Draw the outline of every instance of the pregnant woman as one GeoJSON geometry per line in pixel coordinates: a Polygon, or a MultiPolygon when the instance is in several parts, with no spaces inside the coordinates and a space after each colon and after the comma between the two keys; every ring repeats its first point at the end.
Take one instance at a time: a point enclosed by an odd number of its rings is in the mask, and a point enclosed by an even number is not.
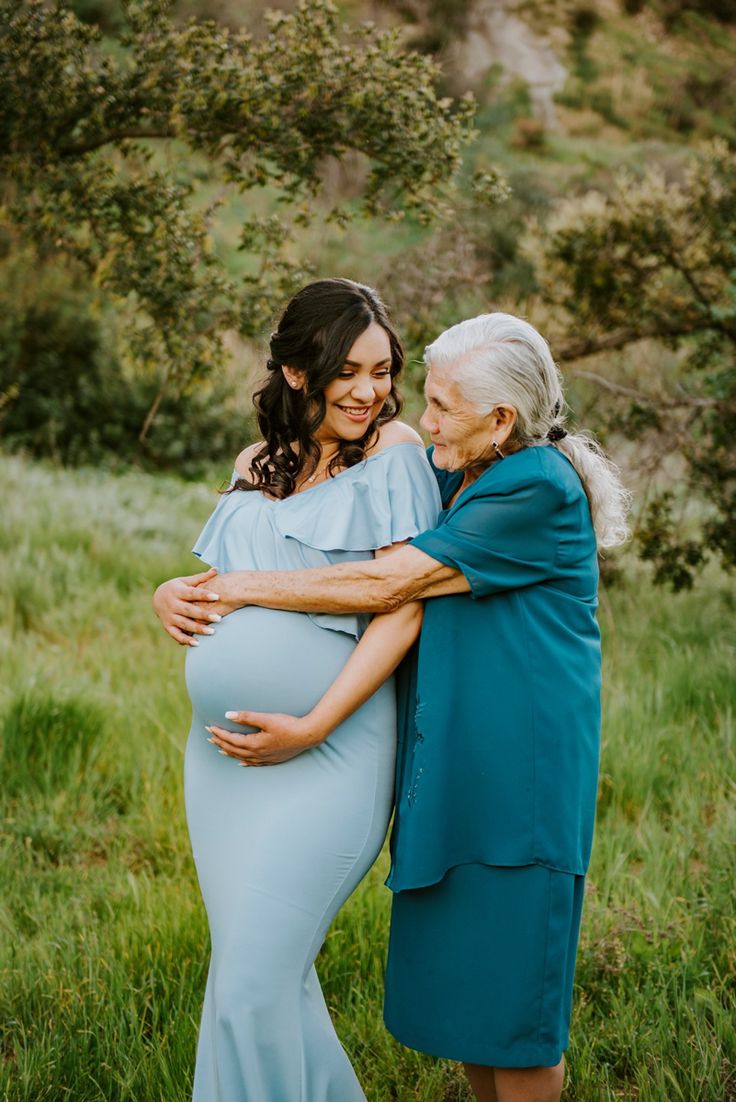
{"type": "MultiPolygon", "coordinates": [[[[188,645],[186,675],[193,713],[185,760],[185,798],[193,853],[210,926],[212,953],[200,1031],[194,1087],[194,1102],[362,1102],[365,1096],[333,1029],[313,964],[333,917],[371,866],[383,843],[391,810],[394,778],[396,709],[391,677],[350,716],[339,711],[339,674],[358,645],[374,650],[390,673],[418,634],[422,606],[415,604],[385,616],[321,615],[247,607],[227,616],[214,632],[190,636],[184,616],[166,624],[171,636],[188,645]],[[247,769],[218,750],[207,734],[211,725],[243,730],[227,721],[227,710],[244,707],[302,715],[312,710],[336,681],[318,744],[274,769],[247,769]]],[[[395,420],[400,403],[393,383],[404,359],[399,341],[375,292],[351,281],[334,279],[313,282],[292,298],[270,342],[269,379],[254,399],[264,440],[239,455],[232,488],[222,496],[193,550],[216,571],[296,569],[373,558],[434,524],[440,507],[437,486],[416,432],[395,420]]],[[[153,604],[161,616],[182,583],[173,580],[158,589],[153,604]]],[[[189,580],[205,598],[210,572],[189,580]]]]}

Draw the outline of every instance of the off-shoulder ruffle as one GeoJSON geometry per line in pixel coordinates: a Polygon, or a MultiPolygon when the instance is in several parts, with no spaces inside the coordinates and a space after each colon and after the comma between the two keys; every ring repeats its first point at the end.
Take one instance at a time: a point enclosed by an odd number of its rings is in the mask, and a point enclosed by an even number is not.
{"type": "MultiPolygon", "coordinates": [[[[247,507],[250,494],[234,492],[221,495],[215,508],[202,529],[192,550],[202,561],[222,573],[234,569],[229,564],[230,557],[225,542],[228,527],[235,513],[247,507]]],[[[244,512],[242,520],[248,525],[247,514],[244,512]]],[[[231,486],[238,475],[234,474],[231,480],[231,486]]],[[[244,564],[242,569],[253,568],[244,564]]]]}
{"type": "Polygon", "coordinates": [[[340,473],[331,480],[280,502],[274,523],[282,536],[293,539],[306,546],[323,551],[371,551],[407,540],[435,524],[441,505],[436,481],[422,448],[418,445],[409,442],[390,446],[359,464],[340,473]]]}
{"type": "MultiPolygon", "coordinates": [[[[333,565],[342,562],[370,559],[376,549],[406,540],[435,525],[441,504],[435,477],[420,445],[408,443],[393,445],[329,480],[284,500],[269,499],[257,491],[236,491],[222,496],[193,548],[194,554],[222,573],[236,570],[281,571],[333,565]]],[[[309,614],[319,626],[360,637],[370,618],[366,614],[309,614]]]]}

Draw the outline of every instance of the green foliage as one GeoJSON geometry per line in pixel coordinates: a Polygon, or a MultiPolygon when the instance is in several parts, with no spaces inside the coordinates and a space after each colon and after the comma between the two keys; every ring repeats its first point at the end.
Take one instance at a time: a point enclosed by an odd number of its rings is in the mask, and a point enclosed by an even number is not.
{"type": "Polygon", "coordinates": [[[82,22],[99,25],[105,32],[110,33],[119,31],[122,19],[121,5],[115,0],[68,0],[68,5],[82,22]]]}
{"type": "Polygon", "coordinates": [[[631,15],[637,15],[648,6],[652,7],[663,20],[669,29],[676,27],[679,21],[688,16],[693,14],[726,22],[733,22],[736,14],[732,0],[622,0],[622,6],[625,12],[631,15]]]}
{"type": "Polygon", "coordinates": [[[380,283],[398,326],[407,351],[407,363],[401,378],[400,387],[404,393],[413,389],[417,396],[423,395],[425,375],[422,359],[425,348],[441,330],[455,323],[458,317],[480,311],[486,298],[488,279],[472,238],[462,227],[448,228],[407,250],[389,264],[383,274],[380,283]]]}
{"type": "Polygon", "coordinates": [[[598,67],[588,54],[588,41],[600,22],[600,17],[596,8],[588,5],[581,5],[572,10],[570,20],[570,44],[569,48],[575,74],[584,82],[590,82],[598,76],[598,67]]]}
{"type": "MultiPolygon", "coordinates": [[[[62,2],[0,0],[0,30],[4,45],[0,67],[0,178],[5,182],[0,227],[48,254],[71,257],[108,298],[133,301],[137,317],[125,336],[136,359],[160,379],[161,390],[205,377],[223,361],[222,332],[235,325],[244,334],[259,333],[287,292],[304,279],[304,266],[289,253],[290,222],[308,222],[311,202],[319,193],[325,159],[359,153],[367,167],[359,209],[377,216],[430,218],[439,211],[468,135],[472,104],[437,98],[436,69],[428,59],[402,50],[398,36],[368,27],[341,29],[336,10],[327,0],[302,0],[292,13],[271,13],[264,38],[193,19],[181,27],[168,19],[166,0],[126,0],[124,26],[118,41],[103,39],[98,26],[84,23],[62,2]],[[162,144],[173,154],[202,158],[223,196],[268,187],[285,205],[288,215],[260,225],[255,210],[244,226],[242,248],[257,252],[255,268],[235,285],[213,247],[210,224],[220,198],[204,207],[191,184],[178,178],[155,150],[162,144]]],[[[158,409],[154,401],[143,435],[158,409]]],[[[331,212],[337,220],[347,216],[346,209],[331,212]]]]}
{"type": "Polygon", "coordinates": [[[529,150],[542,150],[546,143],[546,134],[544,125],[539,119],[532,117],[520,117],[515,120],[513,136],[510,142],[515,148],[529,150]]]}
{"type": "Polygon", "coordinates": [[[115,371],[109,371],[101,320],[82,291],[68,284],[63,271],[40,277],[33,288],[25,264],[2,265],[7,280],[0,295],[0,426],[4,442],[30,448],[40,454],[73,461],[86,457],[94,461],[117,443],[107,412],[117,410],[122,385],[115,371]]]}
{"type": "Polygon", "coordinates": [[[471,13],[470,6],[466,4],[459,4],[454,0],[378,0],[382,5],[400,15],[414,30],[411,36],[413,46],[423,52],[439,54],[454,40],[463,37],[467,31],[471,13]]]}
{"type": "Polygon", "coordinates": [[[539,170],[516,167],[507,171],[511,193],[509,199],[498,209],[490,210],[479,229],[476,250],[485,263],[490,275],[491,301],[507,298],[511,302],[523,301],[537,288],[533,261],[522,248],[529,220],[536,215],[541,221],[547,215],[552,199],[549,191],[550,181],[539,170]]]}
{"type": "Polygon", "coordinates": [[[657,578],[681,587],[708,553],[716,554],[727,569],[736,564],[736,154],[718,140],[691,162],[682,181],[670,182],[657,170],[650,170],[640,181],[627,174],[619,179],[608,196],[597,193],[559,205],[538,243],[542,257],[539,278],[547,301],[564,328],[554,346],[559,359],[569,360],[651,339],[677,351],[677,369],[670,378],[635,380],[597,379],[612,398],[607,420],[615,423],[624,413],[628,430],[643,435],[659,430],[660,459],[682,456],[689,491],[697,491],[705,503],[696,544],[675,540],[667,500],[663,498],[640,527],[644,555],[656,564],[657,578]]]}
{"type": "MultiPolygon", "coordinates": [[[[188,1102],[208,954],[206,921],[187,840],[182,791],[182,752],[189,721],[180,650],[160,631],[150,608],[150,592],[161,579],[196,567],[189,548],[216,498],[214,490],[168,477],[66,470],[0,455],[4,518],[0,536],[0,667],[0,732],[18,731],[3,751],[0,799],[0,1097],[10,1102],[188,1102]],[[85,749],[84,765],[41,745],[44,736],[70,747],[77,728],[85,749]],[[10,612],[20,590],[25,593],[23,623],[10,612]],[[52,760],[51,784],[40,785],[39,765],[52,760]],[[16,783],[34,754],[28,783],[16,783]]],[[[601,616],[604,639],[604,730],[598,824],[583,916],[565,1094],[566,1102],[724,1102],[736,1090],[736,918],[733,888],[736,771],[733,594],[721,574],[708,569],[696,592],[661,593],[635,568],[613,592],[603,590],[601,616]]],[[[392,1041],[381,1022],[382,977],[389,910],[385,854],[334,922],[317,964],[327,1003],[370,1102],[470,1102],[460,1067],[416,1054],[392,1041]]]]}
{"type": "Polygon", "coordinates": [[[679,20],[691,13],[720,20],[724,22],[734,22],[736,18],[736,11],[731,0],[656,0],[656,5],[667,25],[671,27],[677,24],[679,20]]]}
{"type": "Polygon", "coordinates": [[[655,563],[654,581],[669,583],[674,591],[692,587],[694,570],[702,565],[704,558],[703,546],[692,539],[683,540],[679,534],[679,528],[673,517],[672,508],[673,496],[671,492],[666,492],[650,504],[641,521],[639,536],[642,560],[655,563]]]}
{"type": "Polygon", "coordinates": [[[662,109],[669,124],[684,133],[691,133],[703,118],[718,112],[727,115],[736,94],[736,70],[733,65],[718,64],[713,62],[670,79],[662,93],[662,109]]]}
{"type": "Polygon", "coordinates": [[[221,458],[231,459],[249,438],[250,426],[242,424],[234,412],[232,397],[225,383],[209,384],[192,390],[167,392],[159,402],[156,421],[144,442],[139,441],[140,428],[156,398],[157,380],[139,371],[123,369],[118,329],[110,310],[102,310],[98,297],[72,268],[54,266],[34,267],[29,256],[15,256],[0,267],[4,279],[0,291],[0,433],[5,447],[71,464],[92,463],[108,467],[133,462],[154,468],[175,467],[180,474],[196,477],[221,458]]]}
{"type": "Polygon", "coordinates": [[[85,701],[70,699],[55,700],[38,692],[34,695],[23,694],[16,699],[5,717],[0,735],[0,759],[8,791],[15,794],[30,789],[49,794],[59,787],[69,784],[74,774],[79,775],[87,764],[90,754],[104,727],[104,716],[101,710],[85,701]]]}

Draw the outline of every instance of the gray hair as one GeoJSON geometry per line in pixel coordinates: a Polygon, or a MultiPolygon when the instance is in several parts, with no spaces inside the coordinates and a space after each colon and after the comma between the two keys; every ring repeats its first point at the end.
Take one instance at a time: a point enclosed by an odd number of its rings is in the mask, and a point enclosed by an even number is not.
{"type": "MultiPolygon", "coordinates": [[[[425,351],[426,367],[448,371],[466,399],[483,415],[500,405],[510,405],[518,412],[512,440],[524,447],[549,444],[548,432],[564,423],[566,409],[561,378],[546,341],[528,322],[512,315],[495,312],[464,321],[443,332],[425,351]]],[[[589,502],[598,545],[602,549],[618,546],[628,538],[627,516],[632,496],[622,484],[618,469],[603,453],[596,441],[586,432],[574,432],[555,439],[554,444],[570,461],[580,477],[589,502]]]]}

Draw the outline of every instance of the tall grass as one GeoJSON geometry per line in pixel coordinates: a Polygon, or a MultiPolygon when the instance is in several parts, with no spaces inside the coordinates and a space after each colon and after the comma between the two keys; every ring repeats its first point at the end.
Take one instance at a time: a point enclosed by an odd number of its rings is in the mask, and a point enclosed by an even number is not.
{"type": "MultiPolygon", "coordinates": [[[[182,653],[159,630],[150,611],[150,591],[162,578],[196,568],[188,549],[213,500],[211,488],[133,474],[114,477],[91,471],[68,472],[0,457],[4,512],[0,538],[0,670],[0,760],[3,780],[0,796],[0,1097],[10,1102],[184,1102],[189,1097],[198,1017],[208,957],[206,925],[188,850],[181,790],[181,763],[188,713],[181,675],[182,653]]],[[[604,596],[602,617],[606,647],[605,727],[597,836],[580,948],[566,1099],[715,1102],[736,1098],[736,923],[734,903],[735,782],[733,597],[724,578],[713,574],[695,592],[674,597],[652,590],[642,575],[604,596]]],[[[335,922],[319,960],[320,975],[336,1024],[372,1102],[460,1102],[469,1096],[457,1067],[402,1049],[380,1024],[381,980],[390,896],[382,886],[385,854],[335,922]]]]}

